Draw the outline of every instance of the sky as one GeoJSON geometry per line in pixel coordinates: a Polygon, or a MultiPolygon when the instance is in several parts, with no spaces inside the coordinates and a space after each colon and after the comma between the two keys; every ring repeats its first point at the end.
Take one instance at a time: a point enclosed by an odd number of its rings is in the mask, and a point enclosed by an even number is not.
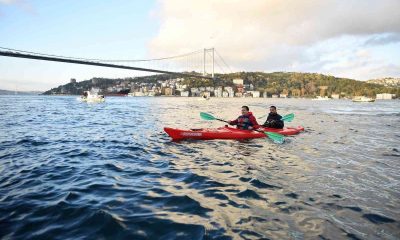
{"type": "MultiPolygon", "coordinates": [[[[259,71],[314,72],[362,80],[386,77],[400,77],[400,0],[394,0],[251,0],[157,0],[115,0],[111,1],[79,0],[60,1],[42,0],[0,0],[0,47],[50,54],[73,57],[109,59],[144,59],[174,56],[206,48],[214,47],[233,71],[259,71]]],[[[27,91],[42,91],[68,83],[71,78],[81,81],[96,77],[122,78],[140,76],[149,73],[91,66],[13,58],[0,56],[0,89],[27,91]]]]}

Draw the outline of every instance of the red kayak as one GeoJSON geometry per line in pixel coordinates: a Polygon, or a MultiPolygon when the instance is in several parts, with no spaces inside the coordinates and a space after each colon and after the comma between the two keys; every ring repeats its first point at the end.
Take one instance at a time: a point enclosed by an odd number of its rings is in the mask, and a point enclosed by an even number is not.
{"type": "MultiPolygon", "coordinates": [[[[164,130],[173,140],[194,139],[204,140],[217,139],[243,139],[262,138],[267,137],[264,133],[255,131],[246,130],[242,130],[226,126],[218,128],[210,129],[193,129],[187,130],[177,129],[165,127],[164,130]]],[[[284,135],[292,135],[297,134],[302,131],[304,131],[304,127],[298,126],[297,128],[289,127],[283,129],[265,128],[260,128],[260,130],[278,133],[284,135]]]]}

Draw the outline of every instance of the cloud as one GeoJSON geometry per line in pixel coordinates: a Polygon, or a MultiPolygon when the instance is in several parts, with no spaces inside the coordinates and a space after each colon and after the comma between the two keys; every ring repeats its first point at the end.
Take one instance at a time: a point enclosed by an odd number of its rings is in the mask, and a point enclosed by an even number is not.
{"type": "Polygon", "coordinates": [[[158,33],[149,44],[149,52],[154,56],[165,56],[188,52],[202,48],[215,47],[224,58],[234,69],[257,70],[273,69],[282,70],[304,65],[299,63],[310,58],[307,51],[322,42],[334,39],[339,39],[345,36],[352,36],[364,38],[366,36],[375,36],[367,42],[362,42],[358,44],[384,44],[395,41],[400,31],[400,15],[398,11],[400,7],[400,1],[396,0],[353,0],[345,1],[327,0],[323,1],[255,0],[250,1],[238,0],[219,0],[211,1],[195,0],[191,1],[177,0],[160,1],[157,11],[153,16],[158,16],[161,25],[158,33]],[[381,39],[378,35],[392,33],[381,39]]]}
{"type": "Polygon", "coordinates": [[[329,66],[329,70],[325,70],[330,74],[341,77],[346,77],[351,76],[356,79],[362,80],[366,80],[385,77],[396,76],[400,76],[400,65],[398,65],[386,62],[381,62],[371,58],[362,59],[352,58],[354,59],[349,59],[342,62],[339,62],[331,66],[329,66]],[[365,75],[366,72],[368,72],[368,76],[365,75]]]}
{"type": "Polygon", "coordinates": [[[392,58],[398,58],[388,56],[384,53],[389,52],[396,56],[396,51],[400,50],[400,45],[370,46],[365,47],[365,42],[372,38],[369,36],[350,36],[346,35],[338,38],[334,38],[319,42],[308,48],[304,51],[300,60],[296,60],[296,64],[290,69],[293,71],[319,72],[336,76],[356,79],[361,80],[367,80],[373,78],[396,76],[400,76],[400,61],[391,61],[392,58]],[[377,52],[382,54],[376,54],[377,52]]]}
{"type": "Polygon", "coordinates": [[[375,36],[371,36],[365,43],[366,46],[377,45],[383,45],[387,44],[396,43],[400,42],[400,33],[391,33],[387,34],[384,34],[375,36]]]}
{"type": "MultiPolygon", "coordinates": [[[[25,0],[0,0],[0,6],[3,5],[16,6],[24,11],[29,13],[32,14],[36,14],[36,13],[34,9],[30,3],[25,0]]],[[[1,10],[0,12],[0,17],[1,15],[1,10]]]]}
{"type": "Polygon", "coordinates": [[[16,2],[18,2],[18,0],[0,0],[0,4],[12,4],[16,2]]]}

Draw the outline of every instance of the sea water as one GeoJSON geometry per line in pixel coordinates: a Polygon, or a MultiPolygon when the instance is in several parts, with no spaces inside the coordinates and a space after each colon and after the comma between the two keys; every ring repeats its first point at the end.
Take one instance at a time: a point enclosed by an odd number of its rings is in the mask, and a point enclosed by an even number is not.
{"type": "MultiPolygon", "coordinates": [[[[244,98],[222,99],[212,98],[208,101],[199,101],[195,98],[153,97],[107,97],[106,102],[97,104],[82,103],[72,96],[0,96],[0,239],[261,239],[400,239],[400,100],[354,103],[348,100],[313,101],[305,99],[260,99],[244,98]],[[190,141],[173,142],[163,130],[165,126],[187,129],[192,128],[207,128],[223,126],[223,122],[202,120],[198,113],[206,112],[223,119],[232,120],[239,116],[242,105],[247,105],[256,117],[267,114],[270,105],[275,105],[282,116],[293,112],[296,118],[285,126],[305,126],[305,132],[287,139],[284,144],[275,144],[270,139],[190,141]]],[[[267,119],[258,119],[260,124],[267,119]]]]}

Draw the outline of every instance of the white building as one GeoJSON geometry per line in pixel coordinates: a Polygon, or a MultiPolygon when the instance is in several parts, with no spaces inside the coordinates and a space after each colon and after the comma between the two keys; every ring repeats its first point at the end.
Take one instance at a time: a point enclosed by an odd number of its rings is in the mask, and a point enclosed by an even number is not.
{"type": "Polygon", "coordinates": [[[232,87],[225,87],[225,91],[228,92],[229,96],[228,94],[228,97],[234,97],[234,91],[232,87]]]}
{"type": "Polygon", "coordinates": [[[219,87],[215,89],[214,92],[214,96],[217,97],[223,97],[223,88],[221,87],[219,87]]]}
{"type": "Polygon", "coordinates": [[[138,97],[145,96],[145,94],[141,91],[137,91],[139,92],[134,92],[133,95],[138,97]]]}
{"type": "Polygon", "coordinates": [[[389,100],[394,98],[395,96],[395,94],[385,93],[381,93],[383,94],[376,94],[376,99],[383,100],[389,100]]]}
{"type": "Polygon", "coordinates": [[[247,91],[247,93],[250,93],[253,98],[259,98],[260,96],[260,92],[258,91],[247,91]]]}
{"type": "Polygon", "coordinates": [[[236,85],[243,85],[243,79],[237,78],[238,79],[233,79],[233,83],[236,85]]]}
{"type": "Polygon", "coordinates": [[[213,92],[214,91],[214,87],[206,87],[206,91],[213,92]]]}
{"type": "Polygon", "coordinates": [[[191,88],[191,96],[198,96],[200,92],[198,88],[191,88]]]}
{"type": "Polygon", "coordinates": [[[189,97],[189,91],[181,91],[181,94],[179,94],[183,97],[189,97]]]}
{"type": "Polygon", "coordinates": [[[113,92],[114,88],[112,87],[108,87],[107,90],[109,92],[113,92]]]}
{"type": "Polygon", "coordinates": [[[331,98],[334,99],[340,99],[340,95],[338,94],[331,94],[331,98]]]}

